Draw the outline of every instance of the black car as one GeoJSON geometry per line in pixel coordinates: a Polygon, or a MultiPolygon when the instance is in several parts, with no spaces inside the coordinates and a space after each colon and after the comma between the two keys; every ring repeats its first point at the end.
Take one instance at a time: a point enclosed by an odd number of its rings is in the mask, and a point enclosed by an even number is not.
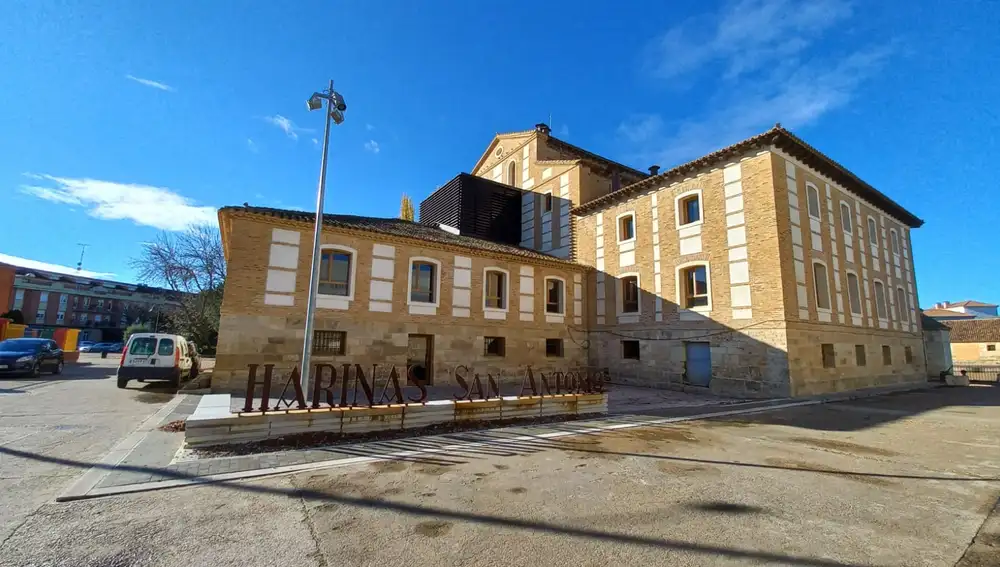
{"type": "Polygon", "coordinates": [[[15,374],[27,374],[37,378],[43,370],[60,375],[64,366],[63,352],[55,341],[49,339],[29,338],[21,338],[0,341],[0,376],[15,374]]]}

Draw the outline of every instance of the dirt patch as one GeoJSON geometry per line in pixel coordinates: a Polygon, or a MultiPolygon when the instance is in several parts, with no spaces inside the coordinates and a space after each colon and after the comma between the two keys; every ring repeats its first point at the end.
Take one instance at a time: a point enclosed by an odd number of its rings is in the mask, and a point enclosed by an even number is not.
{"type": "Polygon", "coordinates": [[[474,473],[474,476],[478,478],[484,478],[488,476],[489,476],[490,473],[485,473],[481,472],[479,473],[474,473]]]}
{"type": "Polygon", "coordinates": [[[695,434],[686,428],[666,427],[640,427],[622,431],[618,435],[628,438],[652,442],[688,442],[686,443],[697,442],[700,440],[695,434]]]}
{"type": "Polygon", "coordinates": [[[411,470],[417,473],[426,475],[439,476],[447,472],[450,466],[424,463],[416,463],[411,466],[411,470]]]}
{"type": "Polygon", "coordinates": [[[508,470],[510,467],[508,465],[498,464],[494,464],[493,466],[495,469],[503,471],[504,470],[508,470]]]}
{"type": "Polygon", "coordinates": [[[157,428],[158,430],[166,432],[181,432],[185,431],[185,420],[174,420],[157,428]]]}
{"type": "Polygon", "coordinates": [[[784,468],[814,472],[839,476],[851,480],[877,486],[891,486],[895,483],[885,478],[877,476],[872,476],[866,473],[855,473],[819,464],[783,458],[769,458],[764,461],[770,465],[784,468]]]}
{"type": "MultiPolygon", "coordinates": [[[[346,475],[311,475],[304,484],[303,490],[317,494],[307,494],[305,498],[323,500],[323,495],[332,496],[351,496],[372,499],[379,499],[401,494],[403,489],[397,486],[381,487],[368,471],[360,472],[361,471],[346,475]]],[[[338,508],[344,505],[338,502],[330,502],[317,507],[324,510],[338,508]]]]}
{"type": "Polygon", "coordinates": [[[414,531],[417,534],[427,537],[439,537],[448,533],[451,529],[453,524],[451,522],[439,521],[424,521],[426,522],[421,522],[415,526],[414,531]]]}
{"type": "Polygon", "coordinates": [[[508,491],[513,494],[523,494],[527,492],[527,489],[523,487],[514,487],[508,490],[508,491]]]}
{"type": "Polygon", "coordinates": [[[674,461],[664,461],[657,464],[657,469],[661,472],[672,475],[691,475],[695,474],[716,475],[721,474],[721,471],[715,467],[707,465],[695,463],[686,463],[674,461]]]}
{"type": "Polygon", "coordinates": [[[899,455],[899,453],[888,450],[845,441],[818,438],[804,437],[795,437],[788,440],[792,442],[809,445],[819,448],[859,455],[863,455],[886,456],[886,457],[899,455]]]}
{"type": "Polygon", "coordinates": [[[405,462],[398,460],[388,460],[384,461],[380,461],[368,464],[370,468],[377,472],[400,472],[407,469],[407,465],[405,462]]]}
{"type": "Polygon", "coordinates": [[[151,404],[160,404],[168,402],[174,397],[173,393],[142,392],[141,392],[136,395],[135,400],[142,403],[151,404]]]}

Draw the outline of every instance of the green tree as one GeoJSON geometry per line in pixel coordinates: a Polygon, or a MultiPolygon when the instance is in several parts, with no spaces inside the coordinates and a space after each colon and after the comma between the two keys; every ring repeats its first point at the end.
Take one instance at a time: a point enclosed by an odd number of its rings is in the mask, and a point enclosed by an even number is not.
{"type": "Polygon", "coordinates": [[[125,329],[123,339],[126,343],[132,335],[136,333],[148,333],[153,331],[152,327],[147,324],[143,323],[137,323],[130,325],[125,329]]]}
{"type": "Polygon", "coordinates": [[[12,320],[12,324],[24,325],[24,318],[23,313],[17,309],[13,309],[1,315],[0,314],[0,318],[4,318],[12,320]]]}
{"type": "Polygon", "coordinates": [[[409,196],[403,194],[401,199],[400,216],[401,219],[411,221],[415,221],[415,213],[413,203],[409,196]]]}

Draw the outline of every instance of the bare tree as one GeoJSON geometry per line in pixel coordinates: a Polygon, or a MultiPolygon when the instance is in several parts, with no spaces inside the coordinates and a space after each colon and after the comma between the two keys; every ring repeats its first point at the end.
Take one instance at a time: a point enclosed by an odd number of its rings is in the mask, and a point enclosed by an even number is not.
{"type": "Polygon", "coordinates": [[[177,309],[169,315],[173,328],[195,341],[203,348],[214,348],[217,338],[223,287],[226,275],[225,259],[219,231],[214,226],[193,226],[181,233],[162,232],[151,242],[145,244],[139,257],[132,259],[130,263],[142,283],[165,287],[181,295],[177,309]]]}

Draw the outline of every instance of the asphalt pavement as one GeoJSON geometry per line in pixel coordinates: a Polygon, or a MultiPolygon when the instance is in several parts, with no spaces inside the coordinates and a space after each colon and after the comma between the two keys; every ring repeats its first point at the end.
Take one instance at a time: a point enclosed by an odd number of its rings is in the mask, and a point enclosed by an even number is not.
{"type": "Polygon", "coordinates": [[[0,565],[124,566],[239,565],[464,565],[799,565],[1000,566],[998,521],[985,522],[1000,493],[1000,387],[941,389],[842,402],[554,438],[507,438],[495,431],[496,444],[469,443],[444,452],[320,469],[298,474],[60,503],[53,499],[172,399],[171,393],[116,389],[107,369],[49,382],[0,382],[0,443],[24,456],[0,455],[0,565]]]}

